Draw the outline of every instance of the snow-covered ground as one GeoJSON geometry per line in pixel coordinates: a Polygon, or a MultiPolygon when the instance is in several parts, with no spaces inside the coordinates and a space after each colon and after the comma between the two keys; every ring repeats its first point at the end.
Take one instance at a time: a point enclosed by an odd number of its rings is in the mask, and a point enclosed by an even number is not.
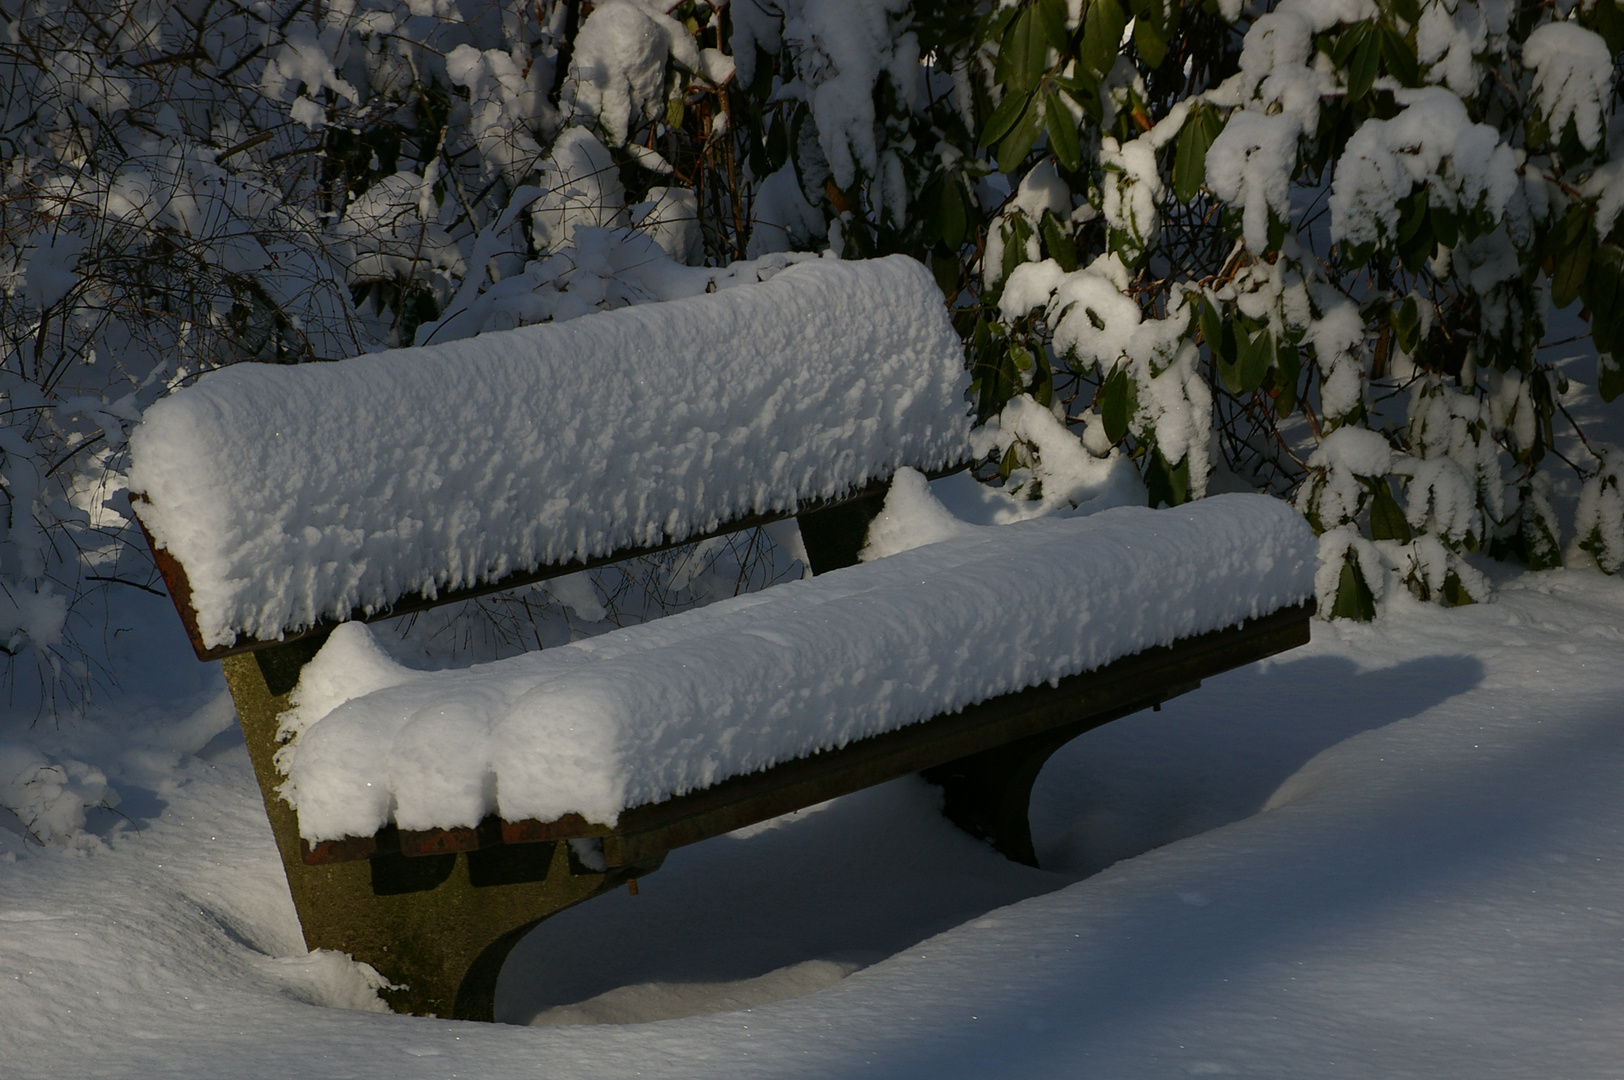
{"type": "Polygon", "coordinates": [[[933,789],[912,778],[674,853],[634,898],[622,891],[559,915],[517,948],[499,986],[498,1015],[521,1025],[479,1025],[381,1014],[363,976],[341,956],[306,955],[217,669],[193,661],[164,601],[145,597],[113,618],[124,689],[89,719],[55,728],[8,720],[2,737],[101,768],[123,799],[116,812],[94,811],[79,849],[37,848],[0,829],[0,1074],[17,1077],[958,1076],[1615,1076],[1624,1051],[1624,693],[1624,582],[1573,569],[1502,579],[1496,602],[1452,611],[1402,602],[1376,625],[1316,624],[1313,644],[1276,661],[1215,679],[1193,695],[1080,738],[1041,777],[1032,814],[1043,872],[1009,863],[937,816],[933,789]]]}

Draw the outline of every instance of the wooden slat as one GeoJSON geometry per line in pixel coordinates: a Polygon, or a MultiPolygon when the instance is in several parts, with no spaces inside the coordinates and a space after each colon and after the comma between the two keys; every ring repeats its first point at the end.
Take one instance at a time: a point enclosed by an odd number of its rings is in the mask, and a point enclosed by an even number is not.
{"type": "Polygon", "coordinates": [[[354,861],[371,857],[376,854],[383,854],[378,837],[352,837],[323,841],[313,845],[301,837],[301,859],[307,865],[322,865],[354,861]]]}
{"type": "Polygon", "coordinates": [[[609,826],[591,824],[580,814],[570,813],[550,823],[529,819],[513,822],[501,822],[500,827],[502,842],[510,844],[540,842],[608,835],[612,831],[609,826]]]}
{"type": "MultiPolygon", "coordinates": [[[[413,834],[411,850],[403,837],[398,849],[385,843],[381,832],[376,849],[429,854],[436,844],[461,844],[472,836],[477,846],[603,836],[606,862],[618,866],[908,774],[931,768],[1014,740],[1068,725],[1086,729],[1152,706],[1198,687],[1201,680],[1308,642],[1313,601],[1232,627],[1143,651],[1090,672],[1004,696],[941,717],[739,777],[681,796],[623,811],[615,828],[590,824],[575,813],[553,822],[501,822],[498,828],[435,830],[413,834]]],[[[305,862],[322,863],[369,857],[372,838],[347,838],[306,847],[305,862]]]]}
{"type": "MultiPolygon", "coordinates": [[[[448,854],[476,850],[482,846],[479,832],[473,826],[424,830],[399,830],[400,853],[410,856],[424,856],[448,854]]],[[[488,839],[484,846],[490,846],[488,839]]]]}

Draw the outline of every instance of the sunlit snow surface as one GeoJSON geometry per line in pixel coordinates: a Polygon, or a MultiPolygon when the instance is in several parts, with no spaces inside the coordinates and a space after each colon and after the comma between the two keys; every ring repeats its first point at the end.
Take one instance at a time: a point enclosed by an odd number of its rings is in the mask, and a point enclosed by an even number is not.
{"type": "MultiPolygon", "coordinates": [[[[302,835],[310,841],[371,835],[389,822],[412,829],[476,826],[486,815],[552,821],[571,813],[612,825],[622,810],[671,797],[1103,665],[1117,658],[1299,604],[1313,594],[1316,540],[1300,513],[1269,496],[1231,494],[1163,510],[1121,506],[1082,518],[1053,517],[997,526],[960,525],[959,534],[868,562],[565,645],[452,672],[423,672],[392,665],[360,623],[339,627],[302,674],[281,729],[291,740],[277,756],[302,835]]],[[[918,499],[931,501],[917,472],[918,499]]]]}
{"type": "Polygon", "coordinates": [[[1592,572],[1558,571],[1503,582],[1497,603],[1450,611],[1401,603],[1377,626],[1315,625],[1315,642],[1278,662],[1213,679],[1200,692],[1080,738],[1050,764],[1033,799],[1037,846],[1051,872],[1015,866],[942,822],[921,782],[900,781],[752,831],[680,850],[631,897],[622,891],[559,915],[519,947],[503,976],[497,1010],[509,1020],[658,1016],[745,1001],[748,1008],[629,1026],[485,1027],[311,1005],[364,1003],[369,992],[354,968],[330,956],[305,956],[240,739],[218,730],[217,670],[192,661],[164,603],[114,613],[129,685],[99,718],[53,730],[10,720],[5,734],[106,769],[129,820],[92,813],[107,851],[42,853],[0,830],[0,1073],[33,1077],[849,1076],[1604,1077],[1624,1058],[1624,799],[1624,584],[1592,572]]]}
{"type": "Polygon", "coordinates": [[[917,261],[899,256],[860,262],[817,260],[788,266],[768,281],[426,347],[361,356],[338,364],[238,365],[215,371],[151,407],[131,437],[130,489],[143,495],[142,521],[186,570],[203,644],[231,644],[239,634],[265,639],[358,609],[374,612],[407,595],[429,596],[526,570],[713,531],[721,522],[845,493],[908,463],[928,470],[961,461],[969,428],[962,351],[930,274],[917,261]]]}

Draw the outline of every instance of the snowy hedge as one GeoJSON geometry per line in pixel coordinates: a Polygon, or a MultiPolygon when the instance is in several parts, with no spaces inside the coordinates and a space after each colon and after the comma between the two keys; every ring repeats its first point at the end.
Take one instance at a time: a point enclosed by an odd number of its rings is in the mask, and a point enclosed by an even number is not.
{"type": "Polygon", "coordinates": [[[0,647],[40,658],[46,679],[85,673],[73,605],[92,586],[151,580],[117,502],[127,429],[158,396],[208,369],[245,359],[287,363],[453,339],[658,298],[667,269],[706,265],[712,273],[783,250],[912,255],[927,263],[950,298],[972,365],[978,414],[998,435],[986,478],[1039,498],[1053,465],[1016,422],[1035,403],[1060,415],[1092,455],[1131,454],[1157,504],[1250,486],[1292,496],[1322,536],[1324,608],[1366,618],[1397,588],[1455,604],[1486,595],[1473,553],[1554,564],[1624,565],[1624,452],[1569,432],[1566,410],[1585,390],[1610,400],[1623,391],[1624,143],[1618,81],[1624,14],[1615,0],[1513,5],[1509,0],[1205,0],[1068,0],[936,5],[899,0],[649,0],[0,0],[0,394],[0,473],[8,512],[0,548],[0,647]],[[1557,366],[1549,326],[1559,309],[1593,342],[1594,367],[1557,366]]]}

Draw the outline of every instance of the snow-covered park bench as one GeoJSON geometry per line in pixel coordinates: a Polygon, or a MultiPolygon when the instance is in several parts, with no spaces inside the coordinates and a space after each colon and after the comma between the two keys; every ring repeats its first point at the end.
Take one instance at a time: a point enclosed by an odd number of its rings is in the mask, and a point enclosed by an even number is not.
{"type": "Polygon", "coordinates": [[[947,815],[1014,858],[1034,863],[1026,800],[1044,759],[1080,732],[1195,688],[1202,679],[1307,641],[1315,540],[1289,506],[1260,496],[1221,496],[1169,511],[1134,508],[951,530],[948,538],[859,564],[857,555],[891,478],[905,467],[914,494],[970,457],[962,353],[927,271],[898,257],[867,263],[801,262],[760,283],[428,347],[299,366],[237,364],[155,404],[131,440],[133,502],[198,657],[222,661],[309,947],[346,951],[395,984],[384,995],[401,1012],[490,1020],[496,976],[510,947],[543,917],[656,870],[668,850],[916,771],[943,785],[947,815]],[[459,671],[413,672],[390,660],[362,624],[794,516],[815,576],[581,641],[459,671]]]}

